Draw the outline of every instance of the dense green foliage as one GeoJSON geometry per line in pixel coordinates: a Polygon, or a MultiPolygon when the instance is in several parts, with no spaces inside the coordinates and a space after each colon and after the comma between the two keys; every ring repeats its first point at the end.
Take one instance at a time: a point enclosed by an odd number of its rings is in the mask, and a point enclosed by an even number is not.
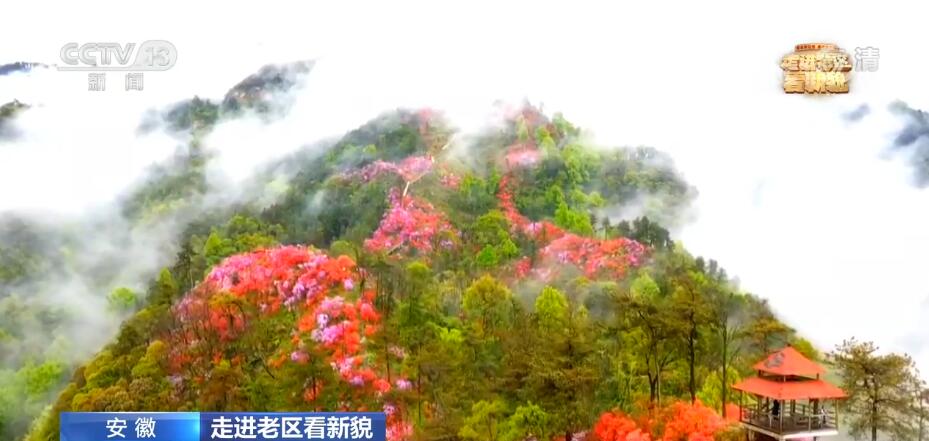
{"type": "MultiPolygon", "coordinates": [[[[692,256],[668,234],[667,225],[679,221],[695,194],[663,154],[648,148],[601,149],[588,145],[579,129],[559,115],[549,118],[527,105],[500,130],[478,138],[465,154],[444,148],[451,126],[432,112],[396,111],[363,125],[323,149],[318,144],[297,152],[267,169],[284,173],[271,204],[249,198],[213,210],[186,223],[174,262],[140,290],[114,285],[100,291],[104,313],[127,317],[111,342],[80,366],[56,359],[54,352],[27,355],[28,337],[18,330],[54,325],[59,311],[29,304],[24,281],[56,264],[27,225],[9,223],[0,250],[0,439],[23,435],[31,419],[57,394],[45,413],[37,419],[26,439],[48,441],[58,439],[58,412],[137,410],[294,410],[335,409],[348,400],[352,408],[383,406],[385,398],[357,392],[330,367],[320,346],[308,346],[289,363],[277,358],[278,349],[290,341],[296,314],[285,308],[271,313],[225,291],[211,294],[209,306],[232,310],[249,326],[233,340],[186,325],[178,318],[179,304],[206,289],[201,281],[228,257],[285,244],[310,244],[335,256],[349,256],[363,271],[357,292],[372,292],[381,326],[363,341],[392,390],[386,395],[412,426],[414,439],[521,440],[528,436],[543,438],[589,430],[602,411],[697,399],[724,413],[729,387],[766,353],[789,342],[816,359],[816,350],[776,317],[765,301],[741,290],[715,261],[692,256]],[[650,201],[642,216],[626,220],[610,219],[611,212],[640,204],[650,201]],[[172,342],[183,341],[192,334],[198,342],[179,362],[172,342]],[[644,245],[642,255],[611,249],[615,244],[644,245]],[[432,239],[400,245],[390,240],[403,235],[432,239]],[[417,161],[432,168],[416,175],[404,169],[417,161]],[[556,232],[562,240],[557,256],[547,254],[556,232]],[[607,273],[596,258],[622,260],[607,273]],[[388,229],[394,211],[402,225],[388,229]]],[[[152,223],[195,206],[210,189],[203,170],[211,157],[200,145],[201,136],[225,118],[239,117],[255,85],[245,82],[235,99],[220,105],[196,98],[173,108],[166,117],[172,130],[188,131],[193,141],[122,200],[122,211],[133,223],[152,223]]],[[[265,185],[276,175],[259,171],[255,180],[265,185]]]]}
{"type": "MultiPolygon", "coordinates": [[[[413,388],[400,397],[419,436],[473,439],[520,439],[527,434],[548,435],[589,429],[599,412],[615,407],[631,409],[641,402],[700,396],[720,409],[722,401],[721,369],[727,368],[729,385],[769,348],[797,339],[788,327],[762,325],[775,319],[765,303],[736,289],[717,265],[689,256],[660,225],[646,218],[616,224],[595,220],[598,208],[631,202],[639,193],[667,196],[684,208],[692,192],[666,164],[657,164],[646,150],[597,151],[585,147],[576,130],[559,117],[536,133],[545,152],[537,166],[508,169],[498,155],[488,155],[483,166],[471,169],[450,157],[442,159],[462,177],[457,185],[442,185],[437,172],[424,176],[411,190],[439,207],[461,235],[453,255],[410,260],[369,250],[364,246],[388,209],[388,189],[404,183],[390,174],[361,180],[349,173],[380,161],[396,161],[430,152],[422,114],[400,112],[377,120],[345,136],[322,155],[296,155],[288,160],[296,171],[279,202],[263,209],[243,208],[191,224],[174,265],[162,272],[143,295],[117,289],[108,295],[114,309],[139,308],[105,349],[76,372],[47,415],[64,410],[296,409],[334,406],[337,395],[329,391],[309,402],[286,392],[305,383],[307,376],[328,386],[337,382],[328,366],[276,367],[260,357],[249,360],[251,354],[269,354],[260,345],[283,338],[282,317],[264,319],[226,352],[246,356],[246,362],[229,357],[198,365],[205,373],[171,371],[163,343],[175,328],[171,307],[224,257],[279,243],[311,243],[354,258],[376,280],[377,306],[384,316],[384,327],[371,344],[382,348],[387,374],[409,377],[413,388]],[[513,232],[511,221],[498,205],[501,176],[507,172],[516,180],[512,195],[519,210],[533,219],[549,219],[569,232],[608,239],[625,235],[651,246],[649,261],[623,279],[592,279],[572,270],[543,281],[534,277],[513,278],[511,269],[520,256],[538,256],[541,244],[513,232]],[[174,386],[191,374],[211,379],[196,388],[174,386]]],[[[167,201],[182,200],[199,191],[198,169],[189,160],[170,165],[130,200],[131,213],[159,212],[167,201]]],[[[30,440],[56,439],[57,418],[46,417],[33,429],[30,440]]],[[[213,114],[201,103],[187,108],[181,125],[188,126],[187,118],[213,124],[213,114]]],[[[500,152],[517,137],[523,123],[515,123],[510,136],[493,137],[500,152]]],[[[445,126],[433,119],[431,131],[445,126]]]]}

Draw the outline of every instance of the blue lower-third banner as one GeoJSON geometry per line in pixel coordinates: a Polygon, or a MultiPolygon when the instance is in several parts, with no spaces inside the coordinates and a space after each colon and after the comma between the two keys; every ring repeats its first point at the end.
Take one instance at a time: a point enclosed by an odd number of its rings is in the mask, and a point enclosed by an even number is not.
{"type": "Polygon", "coordinates": [[[143,441],[152,440],[175,441],[240,440],[324,440],[337,441],[360,440],[386,441],[386,414],[363,412],[355,413],[337,412],[301,413],[236,412],[64,412],[60,414],[60,441],[143,441]]]}

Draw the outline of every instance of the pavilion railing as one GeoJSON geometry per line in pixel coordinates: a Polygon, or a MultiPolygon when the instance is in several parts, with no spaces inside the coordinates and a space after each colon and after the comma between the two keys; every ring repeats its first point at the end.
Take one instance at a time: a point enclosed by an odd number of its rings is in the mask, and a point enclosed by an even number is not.
{"type": "Polygon", "coordinates": [[[754,409],[745,407],[741,416],[741,421],[776,433],[787,433],[829,429],[837,429],[835,413],[825,411],[821,409],[818,413],[814,413],[812,408],[806,405],[797,405],[792,412],[789,407],[781,409],[776,415],[771,408],[754,409]]]}

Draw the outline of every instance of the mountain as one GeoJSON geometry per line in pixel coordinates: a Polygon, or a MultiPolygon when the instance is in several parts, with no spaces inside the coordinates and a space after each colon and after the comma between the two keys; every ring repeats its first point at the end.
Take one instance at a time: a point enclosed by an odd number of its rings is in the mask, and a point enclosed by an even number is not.
{"type": "Polygon", "coordinates": [[[8,75],[9,74],[19,72],[28,72],[37,67],[44,68],[48,66],[42,63],[28,62],[15,62],[0,65],[0,76],[8,75]]]}
{"type": "Polygon", "coordinates": [[[0,140],[7,140],[14,139],[19,135],[19,131],[14,126],[11,122],[16,116],[29,107],[29,106],[16,100],[15,100],[0,106],[0,140]]]}
{"type": "Polygon", "coordinates": [[[305,76],[309,74],[315,64],[315,61],[301,61],[292,63],[279,65],[268,65],[231,88],[222,101],[222,108],[226,111],[235,111],[247,108],[256,108],[262,111],[268,111],[276,104],[281,104],[284,94],[301,85],[305,76]]]}
{"type": "Polygon", "coordinates": [[[499,125],[466,139],[435,109],[391,111],[322,146],[307,146],[255,172],[255,182],[280,186],[272,202],[246,198],[216,206],[204,203],[213,189],[205,171],[213,157],[200,141],[218,125],[253,112],[272,119],[284,114],[273,111],[311,66],[268,67],[233,88],[220,105],[198,97],[153,115],[145,126],[188,134],[189,142],[119,200],[119,218],[135,227],[180,223],[172,262],[152,276],[145,289],[107,289],[121,265],[119,250],[92,265],[84,263],[92,252],[66,233],[8,219],[0,254],[10,274],[0,283],[0,347],[21,355],[35,338],[23,329],[59,329],[47,335],[57,339],[70,312],[29,302],[29,281],[63,264],[91,275],[106,313],[125,318],[115,336],[86,361],[20,357],[0,360],[0,439],[19,439],[42,407],[25,440],[58,440],[58,412],[137,410],[383,410],[389,414],[390,439],[488,439],[518,439],[589,433],[602,412],[670,405],[668,414],[695,419],[698,430],[712,434],[727,427],[711,409],[723,410],[725,386],[750,373],[752,363],[771,350],[790,342],[815,359],[817,351],[775,316],[766,301],[741,290],[714,260],[693,256],[670,236],[666,225],[681,219],[696,194],[666,155],[654,149],[595,146],[561,114],[548,115],[528,104],[513,108],[499,125]],[[614,219],[608,215],[644,199],[661,200],[634,219],[614,219]],[[698,396],[707,407],[681,405],[698,396]],[[735,340],[720,339],[737,327],[741,330],[735,340]],[[54,258],[60,249],[72,249],[60,262],[54,258]]]}

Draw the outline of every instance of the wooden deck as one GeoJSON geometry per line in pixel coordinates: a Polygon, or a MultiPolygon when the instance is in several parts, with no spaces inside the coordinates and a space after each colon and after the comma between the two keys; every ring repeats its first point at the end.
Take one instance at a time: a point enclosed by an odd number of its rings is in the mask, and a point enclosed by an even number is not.
{"type": "Polygon", "coordinates": [[[750,427],[757,428],[775,435],[786,435],[815,432],[837,431],[835,415],[829,413],[825,414],[814,415],[804,406],[798,406],[797,412],[791,413],[787,408],[787,412],[776,416],[769,411],[758,411],[754,409],[745,409],[740,419],[743,424],[750,427]]]}

